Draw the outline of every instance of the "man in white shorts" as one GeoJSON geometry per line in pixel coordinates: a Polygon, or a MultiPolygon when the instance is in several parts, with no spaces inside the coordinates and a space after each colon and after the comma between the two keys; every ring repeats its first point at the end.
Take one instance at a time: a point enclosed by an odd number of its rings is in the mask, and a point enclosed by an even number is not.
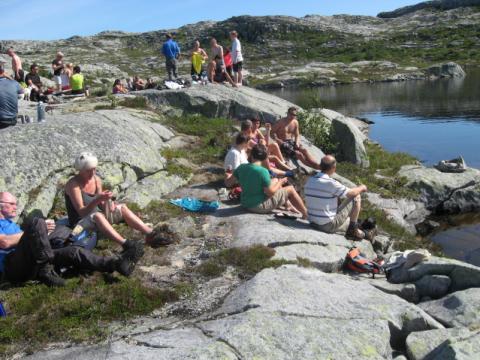
{"type": "Polygon", "coordinates": [[[63,60],[64,56],[62,52],[57,52],[56,57],[52,62],[53,78],[54,81],[56,85],[56,90],[61,92],[62,88],[62,75],[64,67],[64,65],[63,60]]]}

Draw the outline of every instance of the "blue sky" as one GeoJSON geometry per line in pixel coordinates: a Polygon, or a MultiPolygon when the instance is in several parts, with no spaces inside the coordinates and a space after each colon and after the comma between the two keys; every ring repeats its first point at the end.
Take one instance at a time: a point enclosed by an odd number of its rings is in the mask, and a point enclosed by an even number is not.
{"type": "Polygon", "coordinates": [[[202,20],[221,20],[237,15],[282,15],[303,16],[307,14],[331,15],[336,14],[375,15],[381,11],[392,10],[399,7],[416,3],[421,0],[270,0],[237,0],[227,1],[183,0],[63,0],[59,1],[23,0],[0,0],[0,39],[44,39],[48,40],[65,38],[75,35],[91,35],[106,30],[120,30],[134,32],[175,28],[185,24],[192,23],[202,20]]]}

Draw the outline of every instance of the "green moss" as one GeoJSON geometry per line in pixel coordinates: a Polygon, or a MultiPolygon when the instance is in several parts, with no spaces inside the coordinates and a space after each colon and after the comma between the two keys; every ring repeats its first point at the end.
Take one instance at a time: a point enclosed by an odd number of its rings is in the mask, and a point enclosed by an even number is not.
{"type": "Polygon", "coordinates": [[[161,155],[168,161],[178,158],[187,158],[190,156],[190,152],[185,149],[181,149],[163,148],[161,151],[161,155]]]}
{"type": "Polygon", "coordinates": [[[148,108],[148,106],[146,98],[141,96],[136,96],[138,97],[130,98],[126,98],[121,101],[120,101],[118,105],[125,107],[133,108],[138,109],[144,109],[148,108]]]}
{"type": "Polygon", "coordinates": [[[252,276],[266,268],[273,267],[275,268],[285,264],[293,264],[294,262],[283,260],[274,260],[270,259],[275,255],[275,250],[265,246],[258,245],[246,248],[232,248],[222,250],[215,254],[208,260],[197,267],[197,271],[201,274],[208,277],[215,277],[221,275],[225,270],[227,266],[231,266],[235,267],[239,275],[244,278],[252,276]]]}
{"type": "Polygon", "coordinates": [[[8,309],[9,314],[7,318],[0,320],[0,343],[9,346],[20,343],[31,349],[36,349],[47,342],[62,341],[81,342],[90,340],[99,341],[108,335],[108,322],[116,320],[126,320],[135,316],[147,314],[171,301],[178,300],[176,291],[147,288],[135,279],[119,278],[113,283],[107,283],[102,276],[98,275],[85,279],[79,278],[68,280],[65,288],[49,288],[43,285],[28,285],[6,291],[4,295],[4,303],[8,309]]]}
{"type": "Polygon", "coordinates": [[[377,193],[386,198],[409,198],[414,199],[418,197],[417,193],[406,186],[407,180],[397,175],[400,168],[405,165],[409,165],[419,163],[414,157],[405,153],[391,153],[386,151],[380,146],[375,144],[367,143],[366,146],[367,154],[370,161],[370,168],[363,168],[357,165],[346,162],[337,163],[337,172],[341,175],[358,184],[363,184],[367,186],[369,191],[377,193]]]}
{"type": "Polygon", "coordinates": [[[169,175],[176,175],[180,177],[185,180],[187,180],[191,178],[192,174],[192,169],[186,166],[170,162],[169,161],[165,167],[165,169],[169,175]]]}

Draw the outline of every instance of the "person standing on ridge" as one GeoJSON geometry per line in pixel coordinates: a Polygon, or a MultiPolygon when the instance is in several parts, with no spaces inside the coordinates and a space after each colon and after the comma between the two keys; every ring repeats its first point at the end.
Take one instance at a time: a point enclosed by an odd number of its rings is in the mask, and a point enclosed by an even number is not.
{"type": "Polygon", "coordinates": [[[233,80],[238,86],[242,86],[243,76],[242,72],[243,66],[243,58],[241,44],[239,40],[237,31],[230,31],[230,37],[232,41],[231,52],[231,56],[232,56],[234,76],[233,80]]]}
{"type": "Polygon", "coordinates": [[[22,62],[19,56],[15,53],[13,48],[8,48],[7,53],[12,59],[12,67],[14,79],[18,82],[24,82],[24,72],[22,68],[22,62]]]}
{"type": "Polygon", "coordinates": [[[63,60],[64,56],[62,52],[57,52],[56,57],[52,62],[52,68],[54,80],[56,87],[57,92],[60,92],[62,89],[62,74],[64,69],[64,65],[63,60]]]}
{"type": "Polygon", "coordinates": [[[165,57],[166,61],[166,68],[168,75],[169,81],[173,81],[173,78],[177,79],[178,75],[177,72],[178,64],[178,60],[180,56],[180,48],[177,43],[173,38],[172,34],[168,33],[166,35],[166,40],[162,47],[162,52],[165,57]]]}
{"type": "Polygon", "coordinates": [[[18,107],[18,96],[24,92],[19,83],[6,76],[3,63],[0,63],[0,129],[16,125],[17,121],[18,107]]]}

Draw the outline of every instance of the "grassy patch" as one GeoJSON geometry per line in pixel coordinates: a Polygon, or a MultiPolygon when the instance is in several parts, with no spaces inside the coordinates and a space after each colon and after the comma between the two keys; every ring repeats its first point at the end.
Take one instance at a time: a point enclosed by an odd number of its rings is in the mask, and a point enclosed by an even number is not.
{"type": "Polygon", "coordinates": [[[103,339],[108,335],[108,323],[117,320],[126,320],[135,316],[148,314],[168,302],[178,300],[176,291],[147,288],[135,279],[120,278],[112,283],[107,283],[100,274],[86,279],[82,278],[70,279],[64,288],[49,288],[43,285],[29,285],[11,289],[5,293],[4,300],[10,315],[5,319],[0,319],[0,343],[6,345],[23,344],[31,350],[37,349],[41,345],[54,341],[78,342],[103,339]]]}
{"type": "Polygon", "coordinates": [[[257,245],[249,248],[234,248],[222,250],[215,254],[208,260],[197,267],[197,271],[204,276],[209,277],[215,277],[221,275],[225,270],[227,266],[234,266],[238,271],[240,276],[245,278],[252,276],[266,268],[274,267],[275,268],[285,264],[294,263],[283,260],[274,260],[270,259],[275,255],[275,250],[265,246],[257,245]]]}
{"type": "Polygon", "coordinates": [[[137,97],[130,98],[126,98],[119,102],[119,105],[125,107],[133,108],[138,109],[144,109],[148,108],[148,106],[146,98],[141,96],[135,96],[137,97]]]}
{"type": "Polygon", "coordinates": [[[441,248],[430,240],[413,235],[407,231],[401,226],[394,222],[388,219],[384,211],[368,202],[367,200],[362,200],[362,208],[361,217],[363,218],[374,217],[380,230],[390,235],[395,241],[394,245],[396,250],[404,251],[411,249],[424,248],[429,250],[436,255],[441,255],[441,248]]]}
{"type": "MultiPolygon", "coordinates": [[[[234,130],[233,124],[231,120],[222,118],[208,118],[203,116],[193,115],[184,117],[167,119],[167,124],[174,128],[177,132],[185,134],[199,137],[199,143],[195,148],[190,150],[188,158],[195,163],[200,164],[211,162],[215,163],[223,159],[228,147],[232,142],[231,136],[234,130]]],[[[167,155],[174,155],[172,152],[167,155]]]]}
{"type": "Polygon", "coordinates": [[[169,162],[168,161],[166,167],[165,165],[165,170],[167,171],[169,175],[176,175],[180,177],[185,180],[191,179],[190,178],[192,174],[192,169],[186,166],[180,164],[169,162]]]}
{"type": "Polygon", "coordinates": [[[400,168],[405,165],[417,164],[417,160],[413,157],[405,153],[391,153],[386,151],[378,145],[367,143],[366,148],[370,163],[370,168],[365,168],[346,162],[339,163],[337,172],[343,176],[358,184],[363,184],[367,186],[369,191],[377,193],[386,198],[410,198],[415,199],[419,194],[406,187],[407,180],[397,175],[400,168]]]}
{"type": "Polygon", "coordinates": [[[177,158],[187,158],[191,155],[190,152],[185,149],[179,149],[165,148],[161,150],[161,155],[168,161],[170,161],[177,158]]]}
{"type": "Polygon", "coordinates": [[[128,206],[131,210],[142,218],[143,218],[145,222],[149,222],[155,224],[169,220],[169,219],[178,217],[184,214],[183,210],[179,207],[172,204],[167,201],[154,200],[149,203],[144,209],[140,209],[140,207],[133,203],[129,203],[128,206]]]}

